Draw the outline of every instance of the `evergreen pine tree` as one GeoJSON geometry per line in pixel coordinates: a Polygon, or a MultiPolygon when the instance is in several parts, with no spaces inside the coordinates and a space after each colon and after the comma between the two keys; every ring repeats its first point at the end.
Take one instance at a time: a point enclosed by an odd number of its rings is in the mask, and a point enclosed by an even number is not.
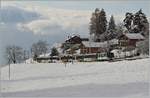
{"type": "Polygon", "coordinates": [[[94,37],[94,41],[96,41],[98,32],[100,32],[98,30],[99,24],[99,20],[100,10],[97,8],[96,8],[94,13],[92,13],[92,15],[90,23],[90,29],[89,27],[90,31],[90,35],[92,35],[93,33],[94,37]]]}
{"type": "Polygon", "coordinates": [[[54,56],[58,56],[59,54],[59,53],[55,47],[54,46],[51,50],[51,54],[49,55],[54,56]]]}
{"type": "MultiPolygon", "coordinates": [[[[103,8],[100,13],[99,19],[100,18],[99,22],[100,24],[99,29],[99,33],[100,35],[105,33],[107,28],[107,23],[106,14],[103,8]]],[[[102,41],[105,40],[100,37],[100,38],[102,41]]]]}
{"type": "Polygon", "coordinates": [[[142,35],[147,36],[148,36],[149,32],[148,28],[149,30],[149,24],[146,16],[142,11],[142,9],[141,9],[136,13],[135,14],[133,20],[133,26],[134,24],[133,28],[134,27],[132,31],[136,33],[142,33],[142,35]]]}
{"type": "Polygon", "coordinates": [[[115,30],[116,27],[113,15],[112,15],[109,22],[108,29],[108,30],[112,31],[115,30]]]}
{"type": "Polygon", "coordinates": [[[93,33],[94,37],[94,41],[98,41],[100,38],[101,34],[102,34],[106,31],[107,25],[106,14],[103,8],[101,11],[97,8],[96,8],[94,13],[92,15],[90,25],[90,29],[89,27],[91,36],[93,33]]]}
{"type": "Polygon", "coordinates": [[[109,40],[115,38],[116,36],[116,28],[115,21],[113,15],[112,15],[110,19],[107,32],[106,39],[104,40],[109,40]]]}
{"type": "Polygon", "coordinates": [[[149,24],[146,16],[142,11],[142,9],[139,10],[139,11],[134,14],[128,12],[127,14],[126,12],[126,16],[124,20],[124,25],[130,33],[140,33],[145,36],[148,36],[149,34],[149,24]]]}
{"type": "Polygon", "coordinates": [[[124,21],[123,19],[124,25],[130,33],[131,31],[131,27],[133,19],[133,14],[128,12],[127,12],[125,16],[125,17],[124,21]]]}
{"type": "Polygon", "coordinates": [[[91,20],[90,23],[90,29],[89,27],[90,31],[90,35],[95,34],[96,34],[96,18],[95,13],[92,13],[92,16],[90,20],[91,20]]]}

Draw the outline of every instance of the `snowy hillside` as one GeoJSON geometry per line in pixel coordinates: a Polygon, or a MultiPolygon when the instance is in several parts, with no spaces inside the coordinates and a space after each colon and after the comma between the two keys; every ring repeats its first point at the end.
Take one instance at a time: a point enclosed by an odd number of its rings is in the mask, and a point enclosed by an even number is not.
{"type": "Polygon", "coordinates": [[[103,97],[136,98],[146,98],[148,95],[148,75],[150,59],[148,58],[149,59],[144,59],[129,61],[123,60],[125,61],[111,62],[90,62],[84,63],[80,62],[76,62],[73,64],[69,63],[66,67],[63,63],[58,63],[36,64],[21,64],[11,65],[11,80],[8,80],[8,67],[3,67],[2,70],[2,89],[1,87],[2,92],[2,96],[37,96],[58,96],[56,97],[63,96],[69,96],[78,97],[76,96],[85,97],[103,97]]]}

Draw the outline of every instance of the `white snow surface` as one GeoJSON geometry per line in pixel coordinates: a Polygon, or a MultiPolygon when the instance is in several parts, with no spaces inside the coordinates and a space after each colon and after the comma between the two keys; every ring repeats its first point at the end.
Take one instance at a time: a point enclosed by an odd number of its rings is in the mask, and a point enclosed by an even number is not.
{"type": "Polygon", "coordinates": [[[86,47],[107,47],[107,42],[106,41],[104,42],[94,42],[86,41],[82,41],[83,45],[86,47]]]}
{"type": "Polygon", "coordinates": [[[118,44],[118,39],[113,39],[111,40],[102,42],[98,42],[86,41],[82,41],[83,45],[85,45],[87,47],[104,47],[102,48],[108,47],[108,43],[110,45],[114,45],[118,44]]]}
{"type": "Polygon", "coordinates": [[[144,39],[144,36],[140,35],[142,34],[136,33],[127,33],[125,34],[128,38],[133,39],[144,39]]]}
{"type": "Polygon", "coordinates": [[[148,98],[148,88],[149,90],[148,84],[149,74],[148,76],[150,59],[148,57],[147,59],[143,59],[128,61],[127,60],[115,62],[107,62],[109,61],[101,62],[80,62],[68,63],[65,68],[65,64],[61,63],[49,63],[27,64],[12,64],[11,67],[11,80],[8,79],[8,66],[2,68],[1,83],[1,88],[2,96],[8,97],[12,96],[14,97],[23,96],[34,97],[38,96],[63,97],[69,96],[68,97],[100,97],[129,98],[148,98]]]}

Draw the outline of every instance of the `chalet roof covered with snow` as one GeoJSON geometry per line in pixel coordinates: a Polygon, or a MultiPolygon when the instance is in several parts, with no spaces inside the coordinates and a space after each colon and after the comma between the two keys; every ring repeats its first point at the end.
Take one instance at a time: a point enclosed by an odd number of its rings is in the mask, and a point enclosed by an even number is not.
{"type": "Polygon", "coordinates": [[[106,42],[94,42],[86,41],[82,41],[82,44],[86,47],[107,47],[108,46],[106,42]]]}
{"type": "Polygon", "coordinates": [[[101,42],[94,42],[86,41],[82,41],[82,44],[86,47],[102,47],[103,48],[108,46],[109,45],[107,44],[112,45],[118,44],[118,39],[112,39],[112,40],[101,42]]]}
{"type": "Polygon", "coordinates": [[[113,39],[108,41],[110,45],[112,45],[119,44],[119,40],[117,39],[113,39]]]}
{"type": "Polygon", "coordinates": [[[145,39],[144,36],[140,35],[142,34],[136,33],[127,33],[124,35],[130,39],[145,39]]]}

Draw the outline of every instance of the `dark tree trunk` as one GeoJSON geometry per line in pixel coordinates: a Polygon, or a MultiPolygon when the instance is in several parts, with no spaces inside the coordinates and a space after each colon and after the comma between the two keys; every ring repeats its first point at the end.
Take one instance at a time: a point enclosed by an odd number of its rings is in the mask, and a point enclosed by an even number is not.
{"type": "Polygon", "coordinates": [[[16,64],[16,60],[13,60],[13,63],[16,64]]]}

